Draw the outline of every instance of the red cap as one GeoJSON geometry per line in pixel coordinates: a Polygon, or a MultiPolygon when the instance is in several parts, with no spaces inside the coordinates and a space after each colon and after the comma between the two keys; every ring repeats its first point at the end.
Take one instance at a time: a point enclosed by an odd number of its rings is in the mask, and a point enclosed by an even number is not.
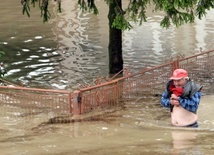
{"type": "Polygon", "coordinates": [[[174,70],[172,77],[169,78],[173,80],[178,80],[184,78],[184,77],[188,77],[188,74],[186,70],[182,69],[178,69],[174,70]]]}

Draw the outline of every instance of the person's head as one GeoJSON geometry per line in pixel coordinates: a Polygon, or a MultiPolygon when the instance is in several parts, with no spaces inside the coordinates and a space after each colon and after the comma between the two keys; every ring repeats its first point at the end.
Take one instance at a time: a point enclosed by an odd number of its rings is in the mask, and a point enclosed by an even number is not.
{"type": "Polygon", "coordinates": [[[183,87],[189,79],[188,74],[188,72],[186,70],[182,69],[176,69],[175,71],[174,69],[172,76],[170,78],[171,81],[172,79],[175,86],[176,87],[183,87]]]}

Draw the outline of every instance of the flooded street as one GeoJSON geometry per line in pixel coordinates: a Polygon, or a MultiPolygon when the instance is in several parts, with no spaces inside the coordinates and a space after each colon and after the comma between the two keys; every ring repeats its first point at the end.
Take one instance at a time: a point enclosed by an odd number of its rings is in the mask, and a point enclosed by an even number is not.
{"type": "MultiPolygon", "coordinates": [[[[213,114],[214,106],[214,95],[205,95],[202,99],[198,112],[199,120],[199,128],[195,129],[189,128],[176,128],[171,126],[170,119],[170,113],[160,105],[159,98],[153,98],[149,100],[142,98],[136,98],[125,103],[122,109],[116,111],[111,113],[104,113],[97,118],[69,123],[47,123],[52,116],[48,114],[41,113],[29,115],[21,115],[11,107],[0,103],[0,138],[1,154],[8,155],[66,155],[77,154],[84,155],[88,154],[103,155],[109,154],[126,155],[161,155],[165,154],[174,155],[210,155],[214,154],[214,139],[213,135],[214,127],[214,118],[213,114]]],[[[91,82],[95,78],[99,76],[108,76],[108,22],[106,17],[108,9],[101,9],[107,7],[103,1],[98,0],[98,8],[101,13],[97,16],[90,14],[83,15],[77,11],[78,5],[72,0],[64,0],[62,3],[63,12],[59,15],[54,14],[55,8],[51,11],[52,17],[49,23],[43,24],[40,15],[38,8],[31,8],[31,17],[29,18],[21,13],[22,9],[19,1],[12,0],[1,3],[0,10],[0,16],[1,20],[0,29],[0,50],[5,52],[3,59],[7,72],[5,78],[13,83],[22,84],[28,87],[74,90],[81,84],[86,84],[91,82]]],[[[180,54],[188,56],[198,53],[200,50],[213,49],[213,36],[214,32],[213,23],[213,16],[214,10],[210,10],[206,17],[202,21],[198,20],[193,24],[183,26],[178,29],[174,27],[166,30],[159,26],[159,22],[162,17],[161,13],[153,14],[150,10],[148,21],[141,26],[133,23],[134,29],[123,33],[124,66],[129,68],[138,70],[148,66],[153,66],[161,64],[171,57],[180,54]]]]}
{"type": "Polygon", "coordinates": [[[172,155],[181,154],[189,155],[214,154],[213,147],[214,140],[213,133],[214,125],[212,112],[206,110],[208,105],[210,109],[214,109],[214,105],[209,102],[214,102],[214,96],[207,96],[202,99],[198,114],[199,116],[199,128],[184,128],[172,127],[170,123],[169,111],[162,108],[159,103],[145,103],[139,100],[139,101],[128,105],[122,110],[99,116],[99,120],[93,120],[62,124],[44,124],[45,119],[42,119],[42,115],[22,117],[16,117],[16,119],[11,119],[8,117],[1,117],[1,135],[0,139],[1,147],[1,152],[7,155],[22,155],[27,154],[38,155],[42,154],[46,155],[51,154],[58,154],[62,155],[79,154],[83,155],[90,154],[104,155],[105,154],[117,154],[121,155],[128,154],[155,154],[159,155],[166,154],[172,155]]]}

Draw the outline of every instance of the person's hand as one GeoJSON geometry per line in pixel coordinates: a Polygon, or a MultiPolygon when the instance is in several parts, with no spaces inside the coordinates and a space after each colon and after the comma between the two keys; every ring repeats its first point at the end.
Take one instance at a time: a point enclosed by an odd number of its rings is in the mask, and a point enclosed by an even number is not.
{"type": "Polygon", "coordinates": [[[180,104],[178,100],[178,97],[174,94],[172,94],[170,98],[170,102],[172,105],[179,106],[180,104]]]}
{"type": "Polygon", "coordinates": [[[178,100],[178,98],[175,94],[171,94],[171,98],[170,99],[178,100]]]}

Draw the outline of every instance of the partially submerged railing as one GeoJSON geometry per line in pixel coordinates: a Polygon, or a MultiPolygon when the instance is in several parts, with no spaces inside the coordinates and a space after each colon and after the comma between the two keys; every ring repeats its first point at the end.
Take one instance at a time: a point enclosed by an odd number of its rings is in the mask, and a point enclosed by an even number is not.
{"type": "Polygon", "coordinates": [[[23,117],[31,115],[47,114],[50,115],[62,115],[71,113],[73,110],[71,106],[71,93],[68,91],[52,90],[44,89],[28,88],[24,87],[4,86],[0,86],[0,112],[1,110],[0,116],[6,116],[23,117]]]}
{"type": "Polygon", "coordinates": [[[158,66],[144,69],[135,73],[127,69],[123,70],[123,77],[118,78],[105,81],[99,78],[98,82],[94,85],[79,89],[73,92],[58,90],[53,90],[19,87],[0,86],[0,105],[1,115],[14,115],[23,116],[44,113],[52,115],[52,114],[59,115],[73,114],[77,115],[90,112],[91,111],[101,109],[101,110],[114,108],[121,105],[125,100],[133,100],[140,96],[140,97],[159,96],[165,88],[165,85],[173,70],[177,68],[183,68],[188,70],[190,77],[201,84],[205,86],[204,92],[214,92],[213,84],[214,66],[214,50],[205,52],[186,58],[182,57],[178,57],[175,59],[158,66]]]}
{"type": "Polygon", "coordinates": [[[79,114],[86,113],[95,109],[102,108],[108,108],[112,106],[116,106],[119,105],[121,100],[126,99],[130,97],[133,99],[139,96],[156,96],[161,94],[165,90],[165,85],[172,73],[174,69],[181,68],[188,70],[190,77],[194,80],[207,87],[204,92],[209,92],[211,87],[211,83],[213,83],[214,67],[214,49],[209,51],[205,52],[192,56],[186,58],[182,57],[177,57],[177,58],[159,66],[148,68],[146,68],[139,72],[133,73],[127,70],[124,71],[124,76],[110,81],[100,82],[99,84],[85,88],[80,89],[76,92],[76,96],[78,99],[78,109],[75,110],[75,114],[79,114]]]}

